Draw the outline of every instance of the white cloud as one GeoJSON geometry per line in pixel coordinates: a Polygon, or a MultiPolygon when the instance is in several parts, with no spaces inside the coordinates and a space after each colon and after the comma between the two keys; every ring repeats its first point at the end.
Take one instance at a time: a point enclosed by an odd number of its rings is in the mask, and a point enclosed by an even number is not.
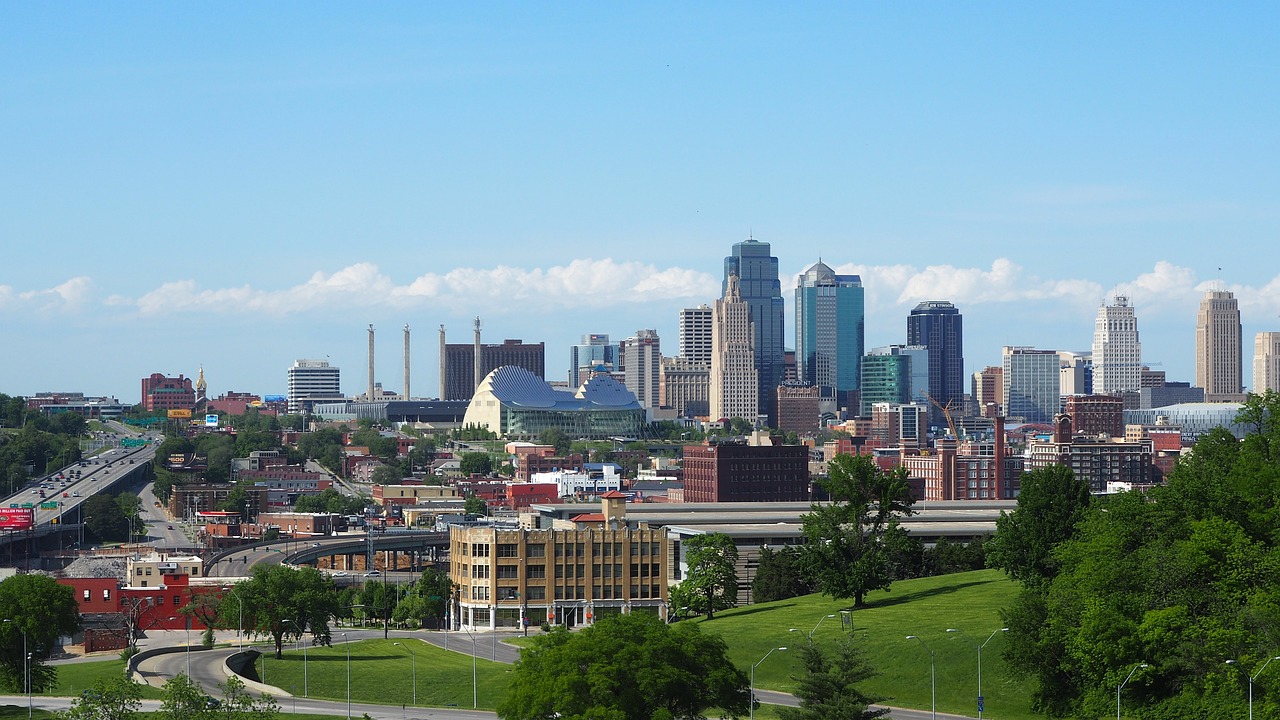
{"type": "Polygon", "coordinates": [[[94,284],[90,278],[83,276],[77,276],[51,288],[23,291],[19,292],[10,286],[0,286],[0,309],[24,312],[50,312],[79,310],[89,303],[94,293],[94,284]]]}
{"type": "Polygon", "coordinates": [[[926,266],[922,269],[907,265],[874,266],[846,265],[836,268],[837,272],[860,274],[867,289],[869,304],[876,302],[905,306],[914,305],[925,300],[948,300],[959,306],[993,303],[1039,301],[1049,300],[1086,305],[1096,304],[1101,295],[1101,286],[1093,281],[1081,279],[1046,279],[1026,274],[1022,267],[1004,257],[994,261],[989,269],[956,267],[949,265],[926,266]]]}

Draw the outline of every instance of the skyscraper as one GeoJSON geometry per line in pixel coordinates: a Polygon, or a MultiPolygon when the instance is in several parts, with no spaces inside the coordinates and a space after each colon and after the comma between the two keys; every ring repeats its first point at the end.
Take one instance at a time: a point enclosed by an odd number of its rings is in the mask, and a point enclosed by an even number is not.
{"type": "Polygon", "coordinates": [[[1242,398],[1242,373],[1241,320],[1237,302],[1232,292],[1224,290],[1209,290],[1203,298],[1199,308],[1196,331],[1196,385],[1204,389],[1206,402],[1233,402],[1242,398]]]}
{"type": "Polygon", "coordinates": [[[913,346],[892,345],[870,349],[861,362],[860,397],[860,416],[870,416],[872,406],[877,403],[892,403],[899,404],[916,403],[928,407],[928,374],[929,370],[928,351],[925,347],[913,346]]]}
{"type": "Polygon", "coordinates": [[[713,347],[709,396],[711,420],[741,418],[755,423],[760,413],[758,372],[755,364],[754,331],[749,304],[741,297],[737,275],[729,275],[724,298],[716,301],[713,311],[713,347]]]}
{"type": "Polygon", "coordinates": [[[1126,296],[1116,296],[1114,305],[1103,304],[1099,309],[1095,324],[1092,349],[1093,369],[1093,389],[1095,394],[1116,394],[1139,391],[1141,387],[1141,347],[1134,310],[1126,296]]]}
{"type": "Polygon", "coordinates": [[[584,370],[589,371],[597,366],[603,366],[609,371],[615,370],[617,362],[617,347],[611,344],[607,334],[589,334],[583,336],[582,343],[570,346],[569,387],[576,389],[588,378],[581,377],[584,370]]]}
{"type": "Polygon", "coordinates": [[[662,358],[659,337],[656,331],[651,329],[637,330],[635,335],[624,340],[620,346],[621,365],[624,369],[625,387],[633,393],[646,410],[651,410],[660,406],[660,371],[662,358]]]}
{"type": "Polygon", "coordinates": [[[796,345],[799,381],[834,391],[841,405],[847,404],[847,395],[860,387],[860,365],[864,349],[864,295],[860,277],[856,275],[837,275],[830,267],[819,261],[802,274],[795,289],[796,345]]]}
{"type": "Polygon", "coordinates": [[[679,316],[679,351],[680,357],[692,364],[709,368],[711,364],[712,350],[712,311],[709,305],[705,304],[694,308],[681,309],[679,316]]]}
{"type": "Polygon", "coordinates": [[[1268,390],[1280,392],[1280,332],[1259,332],[1255,337],[1252,392],[1260,394],[1268,390]]]}
{"type": "Polygon", "coordinates": [[[1059,356],[1057,351],[1022,347],[1004,346],[1002,350],[1003,391],[1007,417],[1019,418],[1028,423],[1044,423],[1051,422],[1060,409],[1059,356]]]}
{"type": "Polygon", "coordinates": [[[783,378],[784,332],[784,300],[781,293],[777,258],[770,255],[770,244],[750,239],[733,245],[732,254],[725,258],[723,291],[727,298],[730,278],[735,276],[741,300],[748,304],[754,335],[753,346],[755,365],[758,375],[757,405],[768,418],[770,426],[776,425],[776,391],[783,378]]]}
{"type": "MultiPolygon", "coordinates": [[[[962,315],[952,303],[944,301],[927,301],[919,304],[912,310],[907,320],[907,345],[922,346],[928,348],[929,366],[928,392],[934,400],[944,406],[949,404],[954,414],[962,408],[965,388],[962,315]]],[[[945,420],[939,407],[931,406],[929,416],[931,425],[941,425],[945,420]]]]}
{"type": "Polygon", "coordinates": [[[317,402],[332,401],[339,401],[344,399],[340,389],[340,369],[323,360],[298,359],[287,371],[287,400],[290,413],[308,413],[317,402]]]}

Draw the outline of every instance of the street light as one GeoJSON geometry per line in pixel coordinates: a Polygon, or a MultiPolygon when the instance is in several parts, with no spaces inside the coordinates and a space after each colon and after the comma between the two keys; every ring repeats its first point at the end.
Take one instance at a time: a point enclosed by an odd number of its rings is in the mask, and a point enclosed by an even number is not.
{"type": "Polygon", "coordinates": [[[347,716],[348,720],[351,718],[351,684],[350,655],[349,642],[347,637],[347,633],[343,632],[344,646],[346,647],[347,701],[347,716]]]}
{"type": "Polygon", "coordinates": [[[1120,720],[1121,706],[1121,690],[1129,681],[1138,669],[1144,669],[1149,667],[1149,665],[1145,663],[1139,663],[1133,667],[1124,681],[1118,685],[1116,694],[1117,720],[1120,720]]]}
{"type": "Polygon", "coordinates": [[[755,669],[761,664],[775,651],[787,651],[787,646],[771,648],[760,660],[752,666],[750,676],[749,717],[753,720],[754,716],[754,707],[756,703],[754,692],[754,679],[755,669]]]}
{"type": "Polygon", "coordinates": [[[398,642],[394,642],[393,645],[405,647],[411,656],[412,679],[413,687],[413,703],[416,707],[416,655],[408,645],[398,642]]]}
{"type": "Polygon", "coordinates": [[[961,630],[952,628],[948,628],[945,632],[952,633],[956,633],[967,642],[976,648],[977,652],[977,659],[978,719],[983,718],[984,702],[982,690],[982,665],[981,661],[982,653],[982,649],[999,633],[1006,632],[1010,629],[1006,627],[993,631],[989,637],[980,645],[973,641],[961,630]]]}
{"type": "Polygon", "coordinates": [[[476,638],[468,628],[464,625],[460,625],[461,629],[466,632],[472,643],[473,671],[473,709],[478,709],[477,671],[477,657],[476,638]]]}
{"type": "Polygon", "coordinates": [[[929,654],[930,658],[931,674],[931,716],[932,720],[936,720],[936,688],[935,657],[934,653],[924,641],[919,637],[915,635],[908,635],[905,639],[916,639],[926,650],[929,654]]]}
{"type": "Polygon", "coordinates": [[[304,698],[309,697],[308,690],[307,656],[306,645],[302,636],[306,630],[295,621],[291,619],[283,619],[282,622],[287,622],[292,624],[299,630],[299,640],[302,647],[304,662],[304,698]]]}
{"type": "MultiPolygon", "coordinates": [[[[32,659],[32,654],[28,652],[28,643],[26,631],[16,623],[13,624],[22,633],[23,639],[24,673],[24,683],[26,692],[28,696],[28,718],[31,720],[33,709],[32,692],[30,676],[30,667],[32,659]]],[[[2,621],[5,623],[10,623],[14,620],[6,618],[2,621]]]]}
{"type": "Polygon", "coordinates": [[[835,618],[837,616],[834,614],[828,614],[819,619],[818,623],[814,627],[807,635],[808,640],[812,643],[813,637],[817,630],[824,620],[831,618],[835,618]]]}
{"type": "MultiPolygon", "coordinates": [[[[1251,676],[1245,675],[1248,679],[1248,719],[1252,720],[1253,716],[1253,690],[1254,682],[1273,660],[1280,660],[1280,656],[1268,658],[1257,672],[1251,676]]],[[[1236,660],[1225,660],[1226,664],[1236,664],[1236,660]]]]}
{"type": "MultiPolygon", "coordinates": [[[[190,662],[191,658],[190,653],[191,648],[190,635],[190,623],[188,618],[186,625],[186,674],[189,681],[191,678],[191,666],[190,662]]],[[[170,621],[177,621],[182,619],[176,616],[172,616],[167,619],[170,621]]]]}
{"type": "Polygon", "coordinates": [[[239,595],[234,593],[234,587],[226,587],[222,588],[224,592],[233,592],[232,596],[238,601],[238,628],[237,633],[239,649],[242,653],[244,648],[243,643],[243,600],[239,595]]]}

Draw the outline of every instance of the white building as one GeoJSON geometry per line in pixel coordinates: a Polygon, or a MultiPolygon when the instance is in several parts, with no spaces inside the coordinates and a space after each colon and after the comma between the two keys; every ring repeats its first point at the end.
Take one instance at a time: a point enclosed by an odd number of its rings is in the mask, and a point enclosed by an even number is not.
{"type": "Polygon", "coordinates": [[[643,407],[650,411],[660,406],[660,381],[662,357],[660,347],[660,340],[656,331],[651,329],[637,330],[635,335],[626,339],[621,342],[620,363],[623,369],[626,388],[632,392],[643,407]]]}
{"type": "Polygon", "coordinates": [[[1267,390],[1280,391],[1280,332],[1259,332],[1255,338],[1255,344],[1253,366],[1253,377],[1252,392],[1261,394],[1267,390]]]}
{"type": "Polygon", "coordinates": [[[710,416],[711,420],[742,418],[754,423],[760,415],[758,373],[755,362],[755,335],[750,316],[750,306],[741,297],[738,276],[729,275],[724,299],[716,300],[713,310],[713,323],[711,377],[709,392],[710,416]]]}
{"type": "Polygon", "coordinates": [[[1095,324],[1092,349],[1094,394],[1119,394],[1125,392],[1138,392],[1141,388],[1141,347],[1134,310],[1126,296],[1116,296],[1114,305],[1103,304],[1099,309],[1095,324]]]}
{"type": "Polygon", "coordinates": [[[287,371],[287,400],[289,413],[300,413],[310,411],[317,402],[328,402],[341,401],[345,399],[340,390],[340,369],[323,360],[298,359],[287,371]]]}
{"type": "Polygon", "coordinates": [[[680,333],[679,338],[680,357],[693,364],[709,368],[712,361],[712,308],[706,304],[693,308],[681,309],[679,316],[680,333]]]}
{"type": "Polygon", "coordinates": [[[529,479],[533,483],[556,483],[559,497],[575,497],[581,495],[598,495],[606,492],[622,490],[622,478],[612,466],[604,465],[602,473],[575,472],[559,470],[532,474],[529,479]]]}
{"type": "Polygon", "coordinates": [[[1048,423],[1060,409],[1060,363],[1057,351],[1015,346],[1003,346],[1002,352],[1003,388],[1006,414],[1010,419],[1019,418],[1028,423],[1048,423]]]}
{"type": "Polygon", "coordinates": [[[1207,402],[1237,402],[1243,399],[1242,374],[1241,319],[1237,301],[1229,290],[1209,290],[1201,302],[1197,318],[1196,335],[1196,385],[1205,390],[1207,402]]]}

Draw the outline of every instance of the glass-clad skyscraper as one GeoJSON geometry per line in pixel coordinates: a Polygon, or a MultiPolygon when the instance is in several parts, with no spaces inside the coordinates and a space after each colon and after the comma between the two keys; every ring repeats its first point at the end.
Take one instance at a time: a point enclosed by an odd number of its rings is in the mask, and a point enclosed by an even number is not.
{"type": "MultiPolygon", "coordinates": [[[[944,406],[949,405],[954,413],[962,409],[965,387],[964,379],[963,334],[962,315],[952,303],[944,301],[927,301],[919,304],[912,310],[907,320],[907,346],[925,346],[928,350],[929,372],[928,386],[930,395],[934,401],[944,406]]],[[[938,426],[945,422],[942,411],[935,406],[930,407],[930,424],[938,426]]]]}
{"type": "Polygon", "coordinates": [[[848,394],[860,388],[861,365],[864,348],[864,291],[858,275],[838,275],[828,266],[820,261],[801,274],[795,292],[797,369],[800,381],[834,391],[842,406],[847,403],[848,394]]]}
{"type": "Polygon", "coordinates": [[[722,296],[727,296],[730,276],[736,276],[740,298],[748,304],[755,337],[754,348],[759,389],[758,396],[760,413],[767,416],[770,427],[777,424],[777,388],[783,378],[784,342],[784,300],[781,295],[778,260],[771,255],[770,244],[750,238],[733,245],[731,255],[725,258],[722,296]]]}

